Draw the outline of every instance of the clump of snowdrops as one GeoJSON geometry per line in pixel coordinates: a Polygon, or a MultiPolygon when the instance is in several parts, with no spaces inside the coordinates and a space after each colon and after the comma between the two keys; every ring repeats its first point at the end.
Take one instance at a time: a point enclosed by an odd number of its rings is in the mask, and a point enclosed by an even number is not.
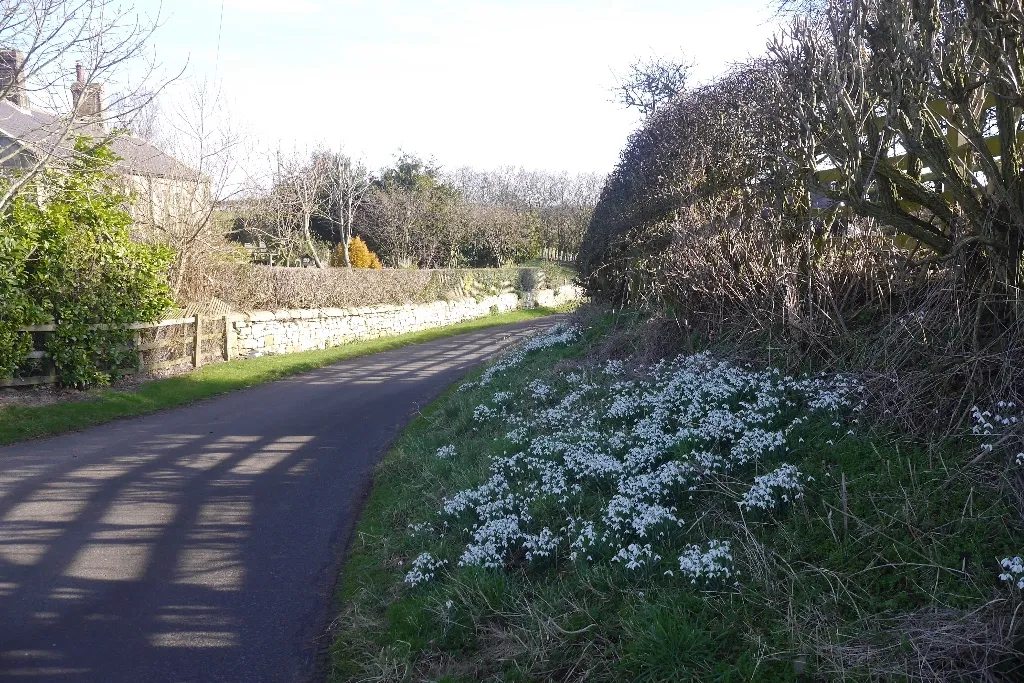
{"type": "MultiPolygon", "coordinates": [[[[813,480],[786,459],[793,430],[812,416],[825,416],[835,430],[834,439],[845,438],[847,420],[862,408],[862,386],[851,377],[837,375],[796,378],[719,359],[708,353],[698,353],[628,371],[621,361],[541,379],[518,378],[473,409],[474,424],[503,438],[509,449],[491,461],[487,480],[448,496],[430,524],[448,539],[457,539],[460,552],[447,559],[452,566],[500,569],[514,565],[537,566],[557,560],[619,567],[623,572],[655,572],[691,583],[721,586],[738,581],[729,538],[709,537],[700,517],[711,509],[740,520],[785,515],[813,480]]],[[[582,333],[576,327],[560,326],[500,358],[467,388],[484,388],[505,375],[512,376],[533,351],[573,343],[582,333]]],[[[406,579],[412,585],[423,583],[424,571],[416,565],[406,579]]]]}

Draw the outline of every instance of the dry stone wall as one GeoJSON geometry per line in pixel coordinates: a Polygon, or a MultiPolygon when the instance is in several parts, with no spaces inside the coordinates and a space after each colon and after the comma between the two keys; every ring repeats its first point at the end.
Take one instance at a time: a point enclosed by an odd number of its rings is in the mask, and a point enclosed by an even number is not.
{"type": "Polygon", "coordinates": [[[514,293],[420,304],[394,305],[340,309],[334,308],[261,311],[229,317],[227,346],[229,358],[289,353],[327,348],[359,340],[390,336],[445,326],[522,307],[555,306],[578,300],[583,291],[571,284],[554,289],[544,289],[528,292],[522,297],[514,293]]]}

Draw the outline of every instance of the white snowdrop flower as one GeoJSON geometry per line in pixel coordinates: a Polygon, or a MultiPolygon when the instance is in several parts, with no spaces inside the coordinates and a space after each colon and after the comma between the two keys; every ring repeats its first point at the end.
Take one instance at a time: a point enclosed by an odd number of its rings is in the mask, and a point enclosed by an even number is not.
{"type": "Polygon", "coordinates": [[[526,442],[528,437],[526,427],[517,427],[506,434],[506,439],[515,444],[520,445],[526,442]]]}
{"type": "Polygon", "coordinates": [[[449,610],[453,609],[454,605],[453,601],[449,599],[445,603],[445,607],[448,611],[449,610]]]}
{"type": "MultiPolygon", "coordinates": [[[[627,380],[615,365],[609,373],[571,373],[564,379],[569,392],[558,399],[552,379],[522,378],[525,396],[532,399],[534,387],[544,400],[522,400],[523,394],[498,391],[492,404],[479,406],[473,412],[477,420],[501,419],[510,429],[506,437],[520,449],[491,459],[489,479],[478,486],[455,493],[442,503],[443,524],[465,536],[460,565],[502,568],[510,554],[521,553],[531,562],[552,556],[565,546],[570,560],[594,562],[593,557],[615,557],[613,563],[630,571],[657,562],[667,540],[684,532],[676,502],[719,491],[722,477],[750,485],[740,509],[773,509],[778,503],[800,499],[806,479],[785,464],[769,474],[754,478],[755,468],[789,450],[789,428],[805,423],[812,414],[823,414],[835,422],[839,410],[855,410],[863,405],[863,389],[850,377],[788,377],[775,370],[760,371],[719,360],[707,352],[661,361],[627,380]],[[596,492],[607,498],[603,508],[581,515],[596,492]],[[535,510],[544,510],[544,519],[533,519],[535,510]]],[[[563,331],[509,352],[483,373],[481,384],[523,362],[530,351],[554,343],[563,331]]],[[[686,554],[694,563],[718,557],[728,571],[727,546],[717,543],[686,554]]],[[[717,576],[713,567],[704,574],[717,576]]]]}
{"type": "Polygon", "coordinates": [[[446,445],[437,449],[435,456],[440,459],[448,459],[452,458],[456,456],[456,448],[452,445],[446,445]]]}
{"type": "Polygon", "coordinates": [[[651,544],[646,544],[642,546],[635,544],[631,544],[624,548],[620,548],[611,561],[614,562],[621,562],[626,569],[633,570],[640,568],[649,562],[654,563],[661,559],[661,556],[655,553],[652,548],[651,544]]]}
{"type": "Polygon", "coordinates": [[[732,448],[732,455],[738,465],[759,460],[774,450],[781,448],[784,444],[784,436],[782,432],[769,432],[759,428],[755,427],[744,431],[735,442],[732,448]]]}
{"type": "Polygon", "coordinates": [[[478,566],[497,569],[503,566],[505,552],[517,541],[523,539],[523,534],[520,528],[521,518],[513,514],[488,519],[473,532],[473,542],[467,545],[459,561],[459,566],[478,566]]]}
{"type": "Polygon", "coordinates": [[[422,534],[431,527],[430,523],[426,522],[419,522],[417,523],[412,523],[408,525],[409,533],[410,538],[414,538],[419,535],[422,534]]]}
{"type": "Polygon", "coordinates": [[[689,545],[679,559],[681,574],[691,577],[691,583],[721,579],[726,579],[732,576],[731,564],[733,559],[731,554],[729,541],[713,540],[704,547],[697,545],[689,545]]]}
{"type": "Polygon", "coordinates": [[[756,509],[765,510],[772,510],[776,505],[779,498],[786,502],[797,499],[802,498],[804,488],[800,478],[800,473],[794,465],[785,464],[772,472],[756,477],[754,483],[738,504],[741,509],[750,510],[756,509]]]}
{"type": "Polygon", "coordinates": [[[496,418],[499,414],[499,412],[484,404],[479,404],[474,410],[473,419],[478,422],[485,422],[496,418]]]}
{"type": "Polygon", "coordinates": [[[989,437],[980,445],[981,451],[992,452],[999,438],[1011,432],[1018,423],[1018,419],[1013,413],[1017,411],[1014,402],[1000,401],[996,403],[996,413],[989,410],[982,410],[977,406],[973,406],[970,411],[971,420],[975,423],[970,430],[973,435],[984,437],[989,437]]]}
{"type": "Polygon", "coordinates": [[[538,535],[523,535],[522,544],[526,551],[526,560],[529,561],[539,557],[548,557],[554,553],[562,539],[561,537],[553,534],[548,527],[544,527],[538,535]]]}
{"type": "Polygon", "coordinates": [[[534,380],[527,386],[528,390],[534,398],[542,400],[549,396],[554,392],[551,388],[540,380],[534,380]]]}
{"type": "Polygon", "coordinates": [[[585,552],[596,545],[598,540],[593,521],[581,521],[570,517],[569,523],[566,530],[570,538],[571,559],[575,560],[579,553],[585,552]]]}
{"type": "Polygon", "coordinates": [[[522,345],[522,349],[527,352],[536,350],[540,350],[556,346],[569,344],[577,340],[581,336],[582,331],[579,327],[567,324],[561,323],[551,327],[546,334],[535,336],[522,345]]]}
{"type": "Polygon", "coordinates": [[[561,324],[553,326],[546,334],[533,337],[520,346],[503,355],[492,365],[483,372],[475,385],[481,387],[489,385],[495,376],[522,364],[530,352],[567,344],[571,343],[580,337],[581,330],[577,327],[561,324]]]}
{"type": "Polygon", "coordinates": [[[425,552],[418,556],[412,563],[412,569],[405,575],[404,582],[414,587],[421,584],[429,581],[434,578],[437,569],[447,564],[447,560],[440,560],[436,558],[429,552],[425,552]]]}
{"type": "Polygon", "coordinates": [[[999,580],[1015,584],[1018,589],[1024,590],[1024,559],[1019,556],[1003,558],[1000,563],[1002,567],[1005,571],[999,575],[999,580]]]}
{"type": "Polygon", "coordinates": [[[604,374],[608,376],[618,376],[624,374],[624,363],[620,360],[607,360],[602,370],[604,374]]]}

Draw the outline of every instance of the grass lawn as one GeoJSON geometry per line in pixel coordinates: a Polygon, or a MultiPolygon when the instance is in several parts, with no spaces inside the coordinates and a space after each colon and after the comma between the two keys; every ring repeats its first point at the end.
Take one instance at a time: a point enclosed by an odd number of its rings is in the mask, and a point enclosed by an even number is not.
{"type": "Polygon", "coordinates": [[[557,312],[550,309],[518,310],[469,321],[451,326],[391,337],[352,343],[328,349],[284,355],[267,356],[210,365],[190,373],[144,383],[134,391],[99,390],[88,400],[33,407],[10,406],[0,410],[0,445],[82,429],[118,418],[145,414],[325,366],[343,360],[496,326],[539,318],[557,312]]]}
{"type": "Polygon", "coordinates": [[[732,681],[1021,680],[1021,590],[1000,578],[1000,559],[1023,552],[1020,518],[999,479],[1000,465],[979,472],[963,467],[978,451],[979,439],[925,447],[861,426],[856,393],[814,378],[803,380],[711,360],[665,366],[657,372],[589,360],[604,333],[599,322],[568,343],[552,344],[475,373],[427,407],[407,428],[381,463],[340,579],[331,681],[732,681]]]}

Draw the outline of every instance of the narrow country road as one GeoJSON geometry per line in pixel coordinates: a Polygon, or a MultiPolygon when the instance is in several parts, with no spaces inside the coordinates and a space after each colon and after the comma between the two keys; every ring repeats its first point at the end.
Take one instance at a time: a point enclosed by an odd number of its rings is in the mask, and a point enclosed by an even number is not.
{"type": "Polygon", "coordinates": [[[552,324],[551,318],[475,332],[347,361],[326,368],[150,416],[119,421],[74,434],[0,448],[0,680],[133,682],[304,681],[322,679],[331,596],[341,560],[377,459],[414,413],[475,365],[515,340],[552,324]]]}

